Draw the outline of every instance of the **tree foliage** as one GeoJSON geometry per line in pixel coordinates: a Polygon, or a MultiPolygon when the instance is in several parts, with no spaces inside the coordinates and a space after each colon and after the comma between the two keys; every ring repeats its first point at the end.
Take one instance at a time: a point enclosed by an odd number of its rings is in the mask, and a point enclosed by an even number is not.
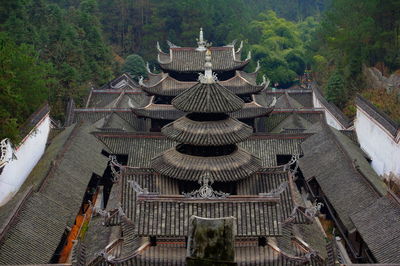
{"type": "Polygon", "coordinates": [[[41,62],[32,46],[24,44],[18,45],[13,41],[4,33],[0,33],[0,126],[0,139],[9,138],[14,141],[19,141],[18,126],[47,99],[48,93],[48,87],[50,87],[53,80],[47,78],[50,66],[41,62]]]}
{"type": "Polygon", "coordinates": [[[129,73],[132,77],[137,79],[139,76],[147,77],[147,73],[145,65],[145,63],[142,57],[136,54],[132,54],[127,57],[121,71],[129,73]]]}
{"type": "MultiPolygon", "coordinates": [[[[213,42],[214,46],[225,45],[236,39],[249,41],[256,58],[262,60],[262,71],[280,83],[289,83],[301,73],[307,61],[302,46],[304,40],[301,36],[312,23],[305,24],[309,15],[318,16],[328,0],[313,1],[309,0],[222,0],[216,1],[206,0],[52,0],[5,0],[0,2],[0,31],[8,34],[9,49],[20,52],[10,53],[16,55],[25,51],[27,64],[39,68],[36,72],[29,67],[25,69],[7,65],[19,79],[28,71],[34,72],[38,82],[43,82],[43,91],[34,81],[30,89],[11,82],[6,84],[10,89],[4,88],[2,105],[1,130],[8,128],[7,132],[15,131],[22,122],[38,105],[37,101],[49,100],[52,110],[52,115],[57,119],[62,119],[66,103],[71,96],[78,104],[82,104],[89,88],[109,81],[112,75],[118,72],[121,58],[132,54],[141,55],[147,61],[154,62],[156,58],[156,41],[169,40],[181,46],[195,46],[200,26],[204,28],[205,38],[213,42]],[[254,22],[251,19],[262,11],[264,16],[254,22]],[[266,13],[266,10],[275,10],[278,15],[266,13]],[[23,96],[25,92],[31,97],[28,102],[23,96]],[[293,22],[278,18],[282,16],[293,22]],[[270,25],[272,30],[266,30],[270,25]],[[15,108],[21,108],[14,112],[15,108]]],[[[132,75],[143,74],[143,68],[139,69],[132,75]]],[[[129,58],[125,68],[131,63],[129,58]]],[[[164,41],[163,48],[168,48],[164,41]]],[[[136,66],[130,69],[136,71],[136,66]]]]}
{"type": "MultiPolygon", "coordinates": [[[[37,85],[30,90],[22,89],[31,95],[29,100],[18,106],[23,109],[10,109],[24,115],[11,116],[19,125],[22,118],[26,118],[37,105],[36,96],[41,101],[48,100],[52,108],[52,114],[55,118],[62,119],[66,103],[71,96],[80,104],[90,86],[102,84],[109,80],[113,71],[111,51],[103,39],[99,19],[99,15],[96,0],[88,0],[78,1],[77,6],[71,6],[66,3],[64,8],[45,0],[16,0],[11,2],[7,1],[1,4],[5,11],[2,18],[1,30],[7,33],[13,42],[23,45],[28,45],[32,51],[29,53],[33,61],[40,65],[49,65],[45,74],[53,80],[52,84],[42,83],[47,92],[43,94],[37,85]]],[[[16,72],[20,78],[23,74],[22,68],[16,72]]],[[[19,89],[14,86],[14,90],[19,89]]]]}
{"type": "Polygon", "coordinates": [[[363,1],[353,0],[333,0],[331,6],[324,15],[321,25],[315,35],[312,42],[308,47],[308,56],[314,59],[312,65],[319,82],[326,85],[333,76],[337,75],[336,70],[340,68],[347,98],[350,102],[354,95],[365,87],[362,74],[362,64],[369,66],[384,65],[391,71],[400,68],[400,1],[396,0],[367,0],[363,1]]]}
{"type": "Polygon", "coordinates": [[[249,42],[252,44],[251,49],[253,50],[255,59],[260,61],[261,67],[261,72],[270,78],[273,83],[279,83],[284,87],[289,86],[299,75],[303,74],[306,67],[305,49],[304,45],[309,42],[308,38],[312,35],[309,32],[316,28],[316,23],[310,23],[308,19],[306,23],[295,23],[278,17],[274,11],[268,11],[259,15],[256,20],[252,21],[250,25],[249,38],[249,42]],[[303,32],[307,32],[309,35],[303,35],[303,32]]]}

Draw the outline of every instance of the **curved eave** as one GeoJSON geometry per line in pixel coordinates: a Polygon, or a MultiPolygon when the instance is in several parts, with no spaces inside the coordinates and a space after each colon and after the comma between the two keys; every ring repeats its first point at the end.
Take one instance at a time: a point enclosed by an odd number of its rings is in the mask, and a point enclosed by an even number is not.
{"type": "Polygon", "coordinates": [[[233,118],[229,118],[221,121],[212,121],[200,122],[191,120],[185,116],[167,125],[162,128],[162,133],[168,137],[168,138],[180,143],[208,146],[222,145],[238,143],[245,140],[253,134],[253,128],[233,118]]]}
{"type": "MultiPolygon", "coordinates": [[[[161,69],[167,71],[172,71],[182,73],[204,72],[205,71],[204,66],[194,67],[187,70],[185,70],[177,69],[176,67],[172,66],[171,67],[173,58],[170,62],[163,62],[158,60],[161,69]]],[[[221,68],[217,67],[213,67],[213,72],[222,72],[227,71],[242,70],[250,61],[250,59],[242,61],[237,60],[233,60],[234,64],[233,66],[221,68]]]]}
{"type": "Polygon", "coordinates": [[[250,119],[255,118],[268,116],[273,110],[275,108],[271,107],[265,107],[260,105],[253,101],[254,102],[249,103],[245,103],[244,108],[238,111],[231,113],[231,116],[237,119],[250,119]]]}
{"type": "Polygon", "coordinates": [[[161,51],[158,51],[157,60],[160,65],[168,64],[172,63],[172,61],[171,54],[168,54],[161,51]]]}
{"type": "Polygon", "coordinates": [[[230,90],[234,93],[238,95],[243,94],[254,94],[259,92],[265,89],[265,85],[258,85],[248,80],[243,76],[242,77],[241,71],[236,71],[236,72],[235,76],[230,79],[223,81],[219,81],[219,83],[230,90]]]}
{"type": "Polygon", "coordinates": [[[144,83],[141,87],[143,90],[152,95],[169,96],[176,96],[178,95],[187,89],[195,85],[198,82],[185,82],[179,81],[169,76],[168,73],[165,73],[165,76],[156,83],[151,84],[149,83],[144,83]],[[166,83],[168,84],[163,84],[166,83]]]}
{"type": "Polygon", "coordinates": [[[167,105],[153,104],[153,103],[143,108],[131,108],[132,111],[136,116],[141,117],[154,119],[163,120],[175,120],[185,115],[185,113],[181,111],[176,109],[171,105],[167,105]]]}
{"type": "Polygon", "coordinates": [[[202,176],[208,172],[210,174],[214,181],[226,182],[239,180],[251,175],[261,168],[261,160],[243,149],[239,148],[233,153],[231,155],[214,157],[203,157],[187,155],[180,153],[174,148],[172,148],[159,155],[152,159],[151,163],[151,167],[161,174],[177,179],[189,181],[198,181],[202,176]]]}

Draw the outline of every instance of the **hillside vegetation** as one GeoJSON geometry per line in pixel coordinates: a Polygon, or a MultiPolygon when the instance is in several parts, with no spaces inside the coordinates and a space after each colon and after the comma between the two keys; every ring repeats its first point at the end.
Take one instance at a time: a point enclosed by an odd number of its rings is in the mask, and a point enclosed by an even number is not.
{"type": "Polygon", "coordinates": [[[0,2],[0,138],[8,137],[18,142],[18,128],[34,109],[46,100],[51,104],[53,118],[63,120],[65,107],[69,98],[74,98],[78,105],[82,104],[90,88],[103,84],[130,65],[140,70],[141,57],[155,67],[156,42],[160,41],[163,49],[168,49],[165,39],[181,46],[194,46],[200,27],[204,27],[205,37],[216,45],[225,45],[236,39],[245,41],[244,57],[250,49],[254,59],[248,69],[254,69],[256,62],[260,61],[262,73],[282,87],[289,87],[308,68],[312,68],[318,81],[325,89],[328,99],[342,108],[348,106],[356,92],[365,87],[361,73],[362,64],[383,66],[389,72],[399,68],[399,21],[400,3],[394,0],[223,0],[216,1],[207,0],[5,0],[0,2]],[[128,63],[123,67],[124,61],[129,55],[128,63]]]}

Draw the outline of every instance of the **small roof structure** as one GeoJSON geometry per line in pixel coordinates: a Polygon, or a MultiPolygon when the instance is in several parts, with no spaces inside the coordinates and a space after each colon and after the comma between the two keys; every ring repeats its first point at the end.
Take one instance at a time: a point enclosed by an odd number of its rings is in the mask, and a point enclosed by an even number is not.
{"type": "MultiPolygon", "coordinates": [[[[152,95],[171,96],[176,96],[181,93],[187,89],[192,87],[197,84],[197,82],[191,81],[180,81],[173,78],[167,73],[161,73],[157,74],[150,74],[148,80],[139,80],[139,84],[143,90],[152,95]]],[[[254,76],[258,73],[248,73],[241,71],[236,71],[235,76],[227,80],[219,81],[219,84],[225,87],[230,90],[237,95],[244,94],[254,94],[266,89],[269,85],[269,83],[266,79],[262,84],[257,84],[254,76]]]]}
{"type": "Polygon", "coordinates": [[[238,180],[248,176],[260,169],[261,165],[261,160],[245,150],[241,148],[237,148],[234,152],[228,155],[218,156],[211,156],[207,157],[188,155],[180,152],[174,148],[172,148],[157,156],[152,159],[151,166],[160,173],[171,177],[183,180],[192,181],[200,180],[204,173],[209,172],[214,181],[222,181],[224,182],[238,180]]]}
{"type": "Polygon", "coordinates": [[[241,99],[232,92],[221,85],[217,83],[213,83],[209,84],[201,82],[183,92],[173,99],[172,104],[175,108],[184,112],[211,113],[228,113],[240,110],[244,104],[243,100],[241,99]]]}
{"type": "Polygon", "coordinates": [[[224,145],[232,143],[237,143],[243,141],[252,135],[253,131],[253,128],[247,125],[242,123],[236,119],[229,117],[221,121],[213,121],[205,122],[190,120],[187,115],[167,125],[162,129],[162,133],[171,139],[177,142],[198,145],[224,145]]]}
{"type": "MultiPolygon", "coordinates": [[[[205,51],[199,51],[195,48],[187,47],[170,47],[169,53],[165,53],[160,49],[158,44],[158,62],[161,68],[166,71],[187,72],[201,72],[205,71],[204,64],[205,51]]],[[[213,54],[212,65],[213,63],[213,70],[217,72],[233,70],[241,70],[249,63],[251,58],[250,54],[245,60],[241,61],[241,48],[235,51],[234,44],[221,47],[211,47],[209,48],[213,54]]]]}

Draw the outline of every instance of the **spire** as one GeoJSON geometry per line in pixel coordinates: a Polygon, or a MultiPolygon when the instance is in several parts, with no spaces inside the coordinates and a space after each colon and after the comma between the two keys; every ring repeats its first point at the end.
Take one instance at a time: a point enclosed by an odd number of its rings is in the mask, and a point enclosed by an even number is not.
{"type": "Polygon", "coordinates": [[[204,40],[203,30],[204,29],[200,28],[199,39],[195,39],[197,40],[198,47],[195,49],[198,51],[205,51],[207,50],[207,46],[208,46],[212,45],[206,42],[208,41],[204,40]]]}
{"type": "Polygon", "coordinates": [[[215,82],[216,81],[216,77],[212,72],[211,53],[211,52],[208,48],[205,54],[205,66],[204,64],[205,69],[205,73],[199,75],[199,80],[201,83],[210,84],[215,82]]]}

